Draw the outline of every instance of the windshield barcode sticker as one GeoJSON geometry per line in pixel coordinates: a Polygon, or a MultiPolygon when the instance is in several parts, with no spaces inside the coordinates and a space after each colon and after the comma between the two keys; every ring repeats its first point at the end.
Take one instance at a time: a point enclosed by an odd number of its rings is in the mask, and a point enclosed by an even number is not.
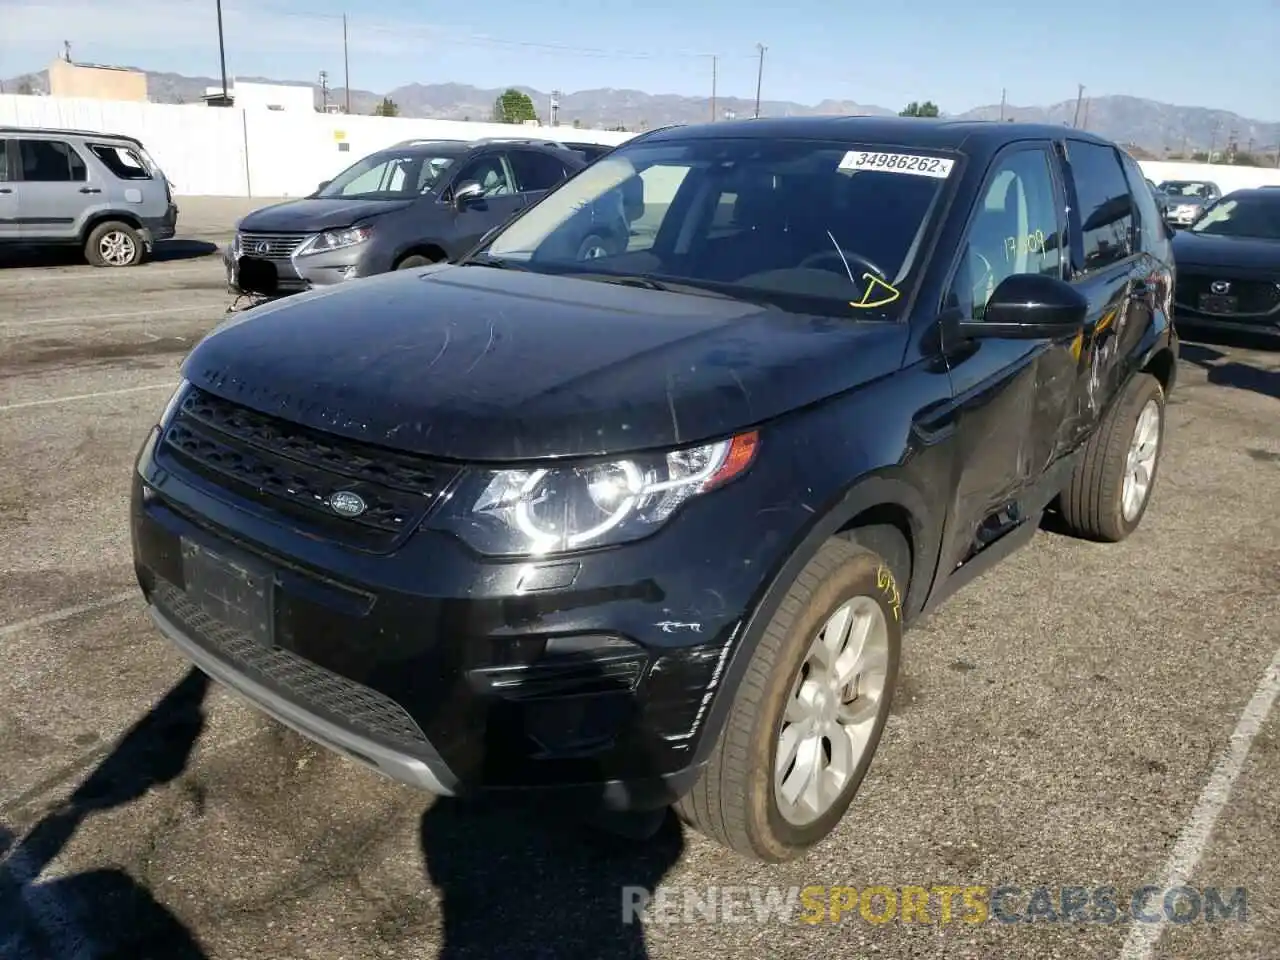
{"type": "Polygon", "coordinates": [[[908,154],[861,151],[849,151],[844,156],[839,165],[840,170],[870,170],[930,177],[943,179],[949,176],[954,165],[953,159],[908,154]]]}

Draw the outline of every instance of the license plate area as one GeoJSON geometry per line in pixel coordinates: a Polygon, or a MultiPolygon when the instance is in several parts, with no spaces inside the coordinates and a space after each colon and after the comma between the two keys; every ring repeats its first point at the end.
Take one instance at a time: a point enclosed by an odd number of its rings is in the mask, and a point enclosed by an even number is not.
{"type": "Polygon", "coordinates": [[[269,648],[275,646],[274,613],[275,578],[271,570],[265,566],[224,555],[183,537],[181,544],[182,564],[187,598],[206,614],[220,623],[244,634],[257,644],[269,648]]]}
{"type": "Polygon", "coordinates": [[[238,262],[238,285],[242,291],[267,295],[275,295],[280,284],[276,265],[267,260],[251,257],[241,257],[238,262]]]}
{"type": "Polygon", "coordinates": [[[1204,294],[1199,297],[1199,308],[1201,312],[1209,314],[1232,314],[1238,312],[1238,297],[1230,295],[1204,294]]]}

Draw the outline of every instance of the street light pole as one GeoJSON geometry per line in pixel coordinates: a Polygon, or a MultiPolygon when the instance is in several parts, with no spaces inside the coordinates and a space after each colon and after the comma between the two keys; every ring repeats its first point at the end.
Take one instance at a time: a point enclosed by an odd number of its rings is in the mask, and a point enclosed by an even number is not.
{"type": "Polygon", "coordinates": [[[224,38],[221,0],[216,0],[218,35],[220,57],[222,92],[222,105],[226,105],[228,97],[224,38]]]}
{"type": "Polygon", "coordinates": [[[757,43],[757,47],[759,54],[758,74],[757,83],[755,107],[755,116],[757,119],[760,115],[761,89],[763,69],[764,57],[766,49],[765,45],[757,43]]]}
{"type": "Polygon", "coordinates": [[[351,111],[351,94],[349,70],[348,38],[347,23],[347,16],[344,12],[343,17],[343,38],[344,72],[345,112],[349,115],[351,111]]]}

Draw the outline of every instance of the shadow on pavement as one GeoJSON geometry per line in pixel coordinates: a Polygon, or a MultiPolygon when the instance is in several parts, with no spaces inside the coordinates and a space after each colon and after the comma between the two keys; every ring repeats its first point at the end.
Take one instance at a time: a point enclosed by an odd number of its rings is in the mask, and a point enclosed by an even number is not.
{"type": "MultiPolygon", "coordinates": [[[[28,247],[15,245],[11,247],[0,247],[0,268],[29,268],[86,265],[84,253],[80,247],[69,245],[39,246],[28,247]]],[[[217,244],[208,241],[189,239],[175,239],[157,242],[148,261],[155,263],[175,262],[211,256],[219,251],[217,244]]]]}
{"type": "Polygon", "coordinates": [[[1280,399],[1280,369],[1268,369],[1230,359],[1226,353],[1202,343],[1192,344],[1183,342],[1180,353],[1181,359],[1207,370],[1208,383],[1248,391],[1275,398],[1280,399]]]}
{"type": "Polygon", "coordinates": [[[206,675],[194,669],[124,736],[64,804],[44,816],[24,837],[17,838],[0,826],[0,960],[56,960],[82,956],[136,960],[204,960],[205,953],[185,926],[144,887],[121,869],[96,869],[41,882],[40,878],[91,814],[117,809],[142,798],[150,789],[172,782],[182,773],[204,726],[203,703],[209,686],[206,675]]]}
{"type": "Polygon", "coordinates": [[[648,957],[642,924],[624,919],[625,888],[641,888],[650,895],[683,852],[682,829],[669,810],[657,834],[644,841],[627,840],[588,830],[568,813],[514,797],[510,799],[479,801],[437,800],[421,819],[421,842],[429,880],[439,889],[443,919],[443,945],[436,960],[471,958],[543,958],[550,960],[605,960],[648,957]]]}

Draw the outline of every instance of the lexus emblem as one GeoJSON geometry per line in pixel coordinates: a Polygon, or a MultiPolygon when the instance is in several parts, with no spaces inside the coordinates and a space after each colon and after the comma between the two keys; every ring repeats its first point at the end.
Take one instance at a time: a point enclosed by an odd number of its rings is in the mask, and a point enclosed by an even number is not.
{"type": "Polygon", "coordinates": [[[336,513],[343,517],[352,518],[360,516],[367,508],[365,501],[356,493],[349,491],[340,491],[332,494],[327,501],[330,508],[336,513]]]}
{"type": "Polygon", "coordinates": [[[1230,292],[1231,286],[1230,282],[1221,280],[1213,281],[1210,288],[1212,293],[1218,295],[1224,295],[1230,292]]]}
{"type": "Polygon", "coordinates": [[[270,248],[268,242],[264,241],[261,241],[255,245],[254,250],[256,253],[264,255],[268,253],[270,248]]]}

